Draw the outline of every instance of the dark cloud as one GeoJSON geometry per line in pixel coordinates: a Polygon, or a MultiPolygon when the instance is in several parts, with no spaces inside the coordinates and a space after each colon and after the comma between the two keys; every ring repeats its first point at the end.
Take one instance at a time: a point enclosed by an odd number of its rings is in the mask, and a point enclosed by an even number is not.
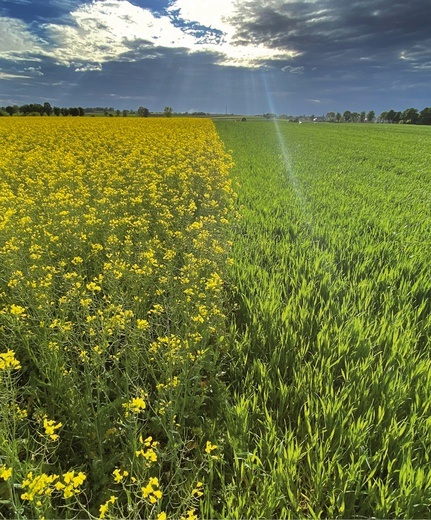
{"type": "Polygon", "coordinates": [[[275,48],[293,48],[302,53],[302,58],[309,66],[330,63],[337,59],[339,68],[350,67],[350,60],[371,57],[375,60],[380,59],[384,65],[387,59],[398,59],[403,51],[410,54],[416,61],[429,60],[431,44],[431,2],[427,0],[416,0],[412,2],[392,0],[367,0],[348,2],[344,0],[323,0],[316,2],[247,1],[241,4],[241,11],[229,21],[235,28],[235,42],[242,44],[249,42],[262,43],[275,48]]]}

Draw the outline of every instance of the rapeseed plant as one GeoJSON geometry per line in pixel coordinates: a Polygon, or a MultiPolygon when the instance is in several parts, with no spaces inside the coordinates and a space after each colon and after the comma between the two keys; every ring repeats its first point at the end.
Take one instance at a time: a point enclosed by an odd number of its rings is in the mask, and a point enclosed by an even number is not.
{"type": "Polygon", "coordinates": [[[227,241],[228,219],[233,194],[229,177],[231,162],[210,120],[125,120],[42,118],[38,122],[25,118],[12,119],[0,124],[0,139],[3,143],[0,176],[0,328],[0,361],[1,411],[7,419],[0,426],[2,438],[11,440],[2,468],[6,516],[74,516],[179,518],[188,509],[191,488],[198,472],[210,467],[199,447],[219,413],[223,400],[222,383],[217,382],[217,361],[225,350],[225,273],[230,247],[227,241]]]}

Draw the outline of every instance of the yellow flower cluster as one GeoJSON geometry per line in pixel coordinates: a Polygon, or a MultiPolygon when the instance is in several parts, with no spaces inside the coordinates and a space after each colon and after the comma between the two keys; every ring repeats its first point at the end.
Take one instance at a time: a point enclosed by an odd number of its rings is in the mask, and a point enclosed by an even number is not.
{"type": "MultiPolygon", "coordinates": [[[[0,328],[7,317],[14,318],[34,336],[35,314],[40,320],[40,329],[47,331],[49,343],[58,345],[86,343],[89,356],[81,352],[81,364],[93,363],[96,354],[103,357],[116,356],[101,346],[127,333],[128,337],[158,337],[172,318],[172,304],[177,308],[177,320],[191,321],[190,334],[204,327],[210,334],[217,334],[223,319],[220,291],[223,285],[220,269],[226,265],[227,253],[221,233],[226,227],[232,190],[229,176],[230,162],[211,120],[187,119],[157,120],[84,118],[79,120],[64,118],[2,118],[0,126],[0,138],[4,143],[0,176],[0,246],[1,268],[11,302],[0,311],[0,328]],[[119,283],[127,289],[127,301],[118,290],[119,283]],[[172,291],[172,284],[178,286],[179,291],[172,291]],[[133,308],[126,305],[133,298],[133,308]]],[[[178,358],[189,359],[189,353],[172,352],[178,358]]]]}
{"type": "Polygon", "coordinates": [[[44,473],[37,475],[33,475],[33,472],[29,472],[26,479],[22,482],[22,487],[28,490],[21,494],[21,500],[32,501],[43,496],[51,496],[56,492],[60,492],[65,500],[81,492],[80,486],[82,485],[86,478],[85,474],[81,472],[76,473],[73,469],[72,471],[65,473],[62,478],[58,475],[54,474],[49,475],[44,473]]]}
{"type": "MultiPolygon", "coordinates": [[[[206,444],[205,451],[207,454],[211,454],[212,452],[213,451],[217,449],[218,447],[217,445],[213,445],[210,441],[207,441],[206,444]]],[[[218,456],[216,455],[212,455],[210,456],[214,459],[218,459],[218,456]]]]}
{"type": "Polygon", "coordinates": [[[202,487],[203,489],[203,483],[199,481],[196,485],[194,489],[192,491],[192,496],[197,496],[195,497],[200,498],[203,494],[202,487]]]}
{"type": "Polygon", "coordinates": [[[182,516],[181,515],[180,520],[198,520],[198,516],[195,514],[195,510],[193,509],[191,509],[187,511],[187,516],[182,516]]]}
{"type": "Polygon", "coordinates": [[[122,405],[126,410],[125,417],[129,417],[131,411],[134,414],[139,414],[146,408],[146,404],[145,399],[147,396],[147,394],[142,394],[141,396],[135,397],[130,400],[122,405]]]}
{"type": "Polygon", "coordinates": [[[48,419],[46,416],[43,419],[43,425],[45,432],[45,433],[51,440],[55,441],[59,439],[59,435],[54,432],[63,426],[61,422],[57,423],[53,420],[48,419]]]}
{"type": "Polygon", "coordinates": [[[121,471],[121,470],[117,468],[113,471],[114,481],[116,483],[120,483],[123,479],[129,475],[129,472],[126,470],[121,471]]]}
{"type": "Polygon", "coordinates": [[[162,493],[159,489],[159,482],[157,477],[152,477],[146,486],[142,487],[142,492],[143,498],[148,499],[151,504],[155,504],[156,502],[162,498],[162,493]]]}
{"type": "Polygon", "coordinates": [[[136,450],[136,456],[138,457],[142,456],[146,461],[148,466],[157,461],[157,454],[155,450],[159,444],[159,441],[153,441],[151,436],[143,440],[142,435],[139,438],[139,443],[144,446],[140,450],[136,450]]]}
{"type": "Polygon", "coordinates": [[[4,465],[1,465],[0,468],[0,479],[2,479],[5,481],[7,481],[12,475],[12,468],[9,468],[4,465]]]}
{"type": "Polygon", "coordinates": [[[105,518],[110,506],[110,505],[115,503],[117,499],[118,498],[113,495],[110,496],[110,497],[104,504],[100,505],[99,512],[99,517],[100,519],[104,519],[105,518]]]}
{"type": "Polygon", "coordinates": [[[12,304],[10,307],[9,311],[12,316],[23,317],[27,316],[26,315],[25,310],[27,310],[23,307],[18,305],[12,304]]]}
{"type": "Polygon", "coordinates": [[[9,350],[5,353],[1,353],[0,356],[0,370],[16,369],[14,370],[21,369],[21,365],[19,361],[15,358],[15,354],[13,350],[9,350]]]}

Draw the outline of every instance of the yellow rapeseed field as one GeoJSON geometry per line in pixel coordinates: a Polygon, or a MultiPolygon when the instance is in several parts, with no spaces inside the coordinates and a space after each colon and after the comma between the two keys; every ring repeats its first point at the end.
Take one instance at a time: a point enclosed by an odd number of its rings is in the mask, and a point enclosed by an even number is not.
{"type": "Polygon", "coordinates": [[[0,123],[0,404],[2,445],[0,453],[0,516],[29,517],[195,518],[209,488],[215,466],[222,463],[222,442],[212,437],[220,394],[216,362],[223,350],[225,269],[229,261],[227,229],[232,193],[229,177],[230,160],[210,120],[187,119],[51,118],[3,118],[0,123]]]}

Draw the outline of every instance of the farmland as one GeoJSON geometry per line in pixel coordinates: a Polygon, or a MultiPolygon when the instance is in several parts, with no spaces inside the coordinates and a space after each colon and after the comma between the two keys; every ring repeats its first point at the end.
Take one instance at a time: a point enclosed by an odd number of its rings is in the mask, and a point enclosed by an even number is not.
{"type": "Polygon", "coordinates": [[[233,153],[241,219],[235,222],[232,278],[237,288],[235,324],[238,339],[230,361],[233,401],[227,418],[232,474],[229,478],[226,517],[429,517],[431,513],[431,471],[429,466],[431,385],[430,335],[431,285],[431,206],[429,129],[371,125],[354,126],[344,125],[235,124],[218,123],[219,134],[233,153]]]}
{"type": "Polygon", "coordinates": [[[0,460],[0,515],[23,518],[121,517],[136,518],[196,517],[200,502],[211,496],[211,474],[220,457],[214,429],[225,387],[217,382],[218,358],[227,348],[222,332],[225,327],[223,284],[228,260],[227,231],[231,192],[229,174],[230,161],[211,121],[181,120],[170,121],[45,119],[35,122],[31,119],[9,120],[0,128],[3,143],[0,179],[0,331],[1,335],[0,380],[1,445],[0,460]]]}
{"type": "Polygon", "coordinates": [[[431,513],[431,413],[431,312],[431,160],[429,128],[388,125],[291,124],[284,122],[135,119],[4,118],[1,122],[0,209],[0,516],[23,518],[168,518],[429,517],[431,513]]]}

